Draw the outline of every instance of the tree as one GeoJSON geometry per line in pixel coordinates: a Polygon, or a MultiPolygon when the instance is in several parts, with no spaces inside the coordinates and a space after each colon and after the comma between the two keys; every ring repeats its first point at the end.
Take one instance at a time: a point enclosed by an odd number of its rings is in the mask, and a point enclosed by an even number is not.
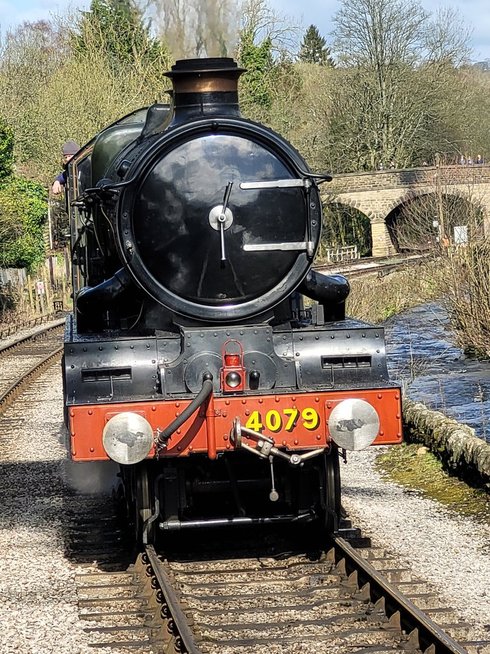
{"type": "Polygon", "coordinates": [[[245,0],[242,6],[240,28],[236,56],[239,62],[246,70],[241,79],[241,104],[244,114],[253,119],[268,123],[270,119],[270,109],[278,93],[278,88],[282,94],[283,88],[281,82],[291,76],[292,55],[297,29],[275,12],[268,6],[266,0],[245,0]]]}
{"type": "Polygon", "coordinates": [[[264,110],[269,109],[272,101],[270,89],[269,78],[273,65],[271,48],[272,46],[270,38],[265,38],[261,43],[257,44],[254,42],[253,33],[250,29],[242,30],[240,35],[239,54],[239,63],[247,70],[242,79],[242,106],[245,112],[250,113],[254,113],[253,106],[262,113],[262,119],[264,110]]]}
{"type": "MultiPolygon", "coordinates": [[[[341,148],[332,147],[337,159],[344,158],[344,169],[373,169],[393,162],[398,168],[416,163],[420,152],[427,147],[432,125],[444,122],[446,116],[455,108],[454,97],[450,97],[457,68],[467,51],[467,33],[456,20],[454,12],[441,13],[432,18],[420,5],[409,0],[342,0],[341,6],[334,19],[335,48],[341,68],[331,127],[341,148]]],[[[458,103],[465,100],[458,96],[458,103]]]]}
{"type": "MultiPolygon", "coordinates": [[[[119,24],[101,26],[96,20],[78,12],[74,15],[67,13],[55,22],[31,24],[27,23],[10,33],[0,45],[0,116],[8,117],[9,124],[15,135],[14,157],[17,171],[27,177],[50,185],[61,164],[60,154],[62,143],[71,138],[83,144],[104,127],[131,111],[159,100],[169,102],[165,91],[171,84],[164,74],[170,68],[170,60],[165,48],[151,36],[134,38],[132,55],[126,40],[124,47],[118,47],[114,40],[119,24]]],[[[141,25],[147,30],[144,18],[141,25]]]]}
{"type": "Polygon", "coordinates": [[[5,121],[0,118],[0,181],[9,176],[10,176],[13,170],[13,152],[14,142],[12,129],[7,125],[5,121]]]}
{"type": "Polygon", "coordinates": [[[25,267],[30,271],[34,270],[42,263],[45,253],[44,228],[47,213],[46,192],[40,184],[12,175],[0,182],[0,265],[4,267],[25,267]]]}
{"type": "Polygon", "coordinates": [[[313,24],[307,29],[300,47],[298,58],[302,62],[327,66],[333,66],[334,64],[333,60],[330,55],[330,51],[326,44],[326,39],[320,35],[317,27],[313,24]]]}
{"type": "MultiPolygon", "coordinates": [[[[34,157],[43,143],[44,134],[39,132],[36,127],[39,99],[45,93],[50,77],[63,67],[64,62],[69,55],[65,37],[54,25],[45,21],[39,21],[34,23],[25,22],[13,31],[8,32],[0,46],[0,115],[8,118],[9,124],[15,135],[15,145],[14,150],[16,164],[22,166],[34,157]]],[[[48,129],[47,116],[40,117],[44,126],[43,131],[48,129]]]]}
{"type": "Polygon", "coordinates": [[[76,53],[86,53],[95,46],[105,53],[114,68],[132,66],[135,60],[140,60],[142,64],[159,65],[163,60],[165,67],[168,63],[168,54],[166,48],[156,39],[150,35],[149,26],[144,21],[142,12],[132,0],[92,0],[90,10],[82,13],[82,17],[76,30],[73,35],[73,45],[76,53]]]}

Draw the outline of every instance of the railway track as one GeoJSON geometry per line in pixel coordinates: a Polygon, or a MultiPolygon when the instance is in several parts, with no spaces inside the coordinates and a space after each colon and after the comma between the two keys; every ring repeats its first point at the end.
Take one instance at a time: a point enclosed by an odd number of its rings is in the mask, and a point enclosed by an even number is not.
{"type": "MultiPolygon", "coordinates": [[[[187,652],[194,654],[268,654],[368,652],[372,654],[407,652],[434,654],[490,654],[490,642],[472,640],[472,625],[463,624],[424,581],[414,578],[410,570],[401,566],[385,551],[373,548],[345,523],[343,532],[326,549],[289,534],[247,532],[202,536],[191,551],[188,540],[176,538],[168,543],[164,551],[151,546],[134,562],[129,535],[115,516],[111,496],[66,491],[66,555],[75,566],[79,613],[93,651],[144,654],[187,652]]],[[[59,325],[54,330],[0,352],[3,372],[16,353],[24,361],[22,366],[15,365],[15,379],[58,353],[59,325]]]]}
{"type": "Polygon", "coordinates": [[[369,257],[342,263],[315,266],[315,269],[328,275],[337,274],[345,275],[348,279],[352,279],[370,275],[375,275],[381,277],[397,270],[419,265],[430,259],[434,259],[433,255],[398,255],[385,258],[379,258],[369,257]]]}
{"type": "MultiPolygon", "coordinates": [[[[91,569],[77,576],[81,616],[87,622],[94,649],[111,647],[118,652],[154,653],[185,652],[192,654],[282,654],[327,652],[333,654],[364,652],[368,653],[485,654],[490,653],[490,642],[470,640],[472,626],[461,622],[426,583],[413,577],[409,569],[398,566],[387,552],[369,547],[355,548],[343,536],[336,536],[325,550],[291,537],[261,536],[262,545],[258,545],[256,534],[219,536],[221,556],[216,553],[217,540],[204,537],[199,551],[191,551],[179,541],[163,553],[149,545],[135,564],[117,572],[91,569]]],[[[366,540],[354,537],[353,543],[367,545],[366,540]]],[[[356,537],[356,530],[346,529],[345,534],[356,537]]]]}
{"type": "Polygon", "coordinates": [[[0,346],[0,414],[26,387],[30,383],[38,376],[61,355],[62,351],[61,339],[63,331],[64,319],[60,319],[51,325],[16,340],[0,346]]]}

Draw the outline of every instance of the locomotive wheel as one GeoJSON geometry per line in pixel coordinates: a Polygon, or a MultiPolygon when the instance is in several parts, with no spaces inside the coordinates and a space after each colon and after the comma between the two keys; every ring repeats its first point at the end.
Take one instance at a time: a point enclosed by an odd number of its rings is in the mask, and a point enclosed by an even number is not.
{"type": "MultiPolygon", "coordinates": [[[[134,528],[134,535],[138,545],[142,543],[143,537],[143,529],[146,521],[152,514],[152,507],[150,481],[150,477],[148,471],[148,464],[144,461],[133,468],[132,475],[132,516],[134,528]]],[[[148,543],[152,542],[152,527],[150,526],[148,537],[148,543]]]]}
{"type": "Polygon", "coordinates": [[[341,508],[341,493],[340,472],[339,457],[337,447],[333,447],[328,454],[324,454],[324,496],[322,504],[324,503],[321,530],[330,534],[337,530],[340,524],[341,508]]]}

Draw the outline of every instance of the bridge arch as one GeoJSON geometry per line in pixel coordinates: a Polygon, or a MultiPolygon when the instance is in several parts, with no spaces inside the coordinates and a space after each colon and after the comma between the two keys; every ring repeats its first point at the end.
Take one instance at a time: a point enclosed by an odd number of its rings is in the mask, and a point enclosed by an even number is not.
{"type": "Polygon", "coordinates": [[[370,219],[371,225],[372,256],[384,256],[395,253],[398,244],[392,240],[394,215],[404,206],[414,202],[416,198],[430,196],[464,198],[470,213],[478,213],[478,220],[483,223],[483,232],[490,236],[490,165],[480,165],[464,166],[453,166],[430,166],[419,168],[398,170],[398,169],[357,173],[342,174],[334,177],[332,183],[322,186],[322,197],[326,205],[332,203],[355,208],[370,219]]]}
{"type": "Polygon", "coordinates": [[[482,234],[483,230],[484,213],[480,204],[459,189],[448,189],[443,192],[439,190],[427,190],[419,192],[410,192],[386,214],[385,221],[393,248],[398,252],[429,250],[441,243],[448,245],[462,239],[464,234],[482,234]]]}
{"type": "Polygon", "coordinates": [[[360,256],[371,256],[372,252],[372,238],[371,219],[352,203],[336,202],[331,202],[323,206],[323,220],[321,249],[341,247],[349,245],[356,244],[360,256]]]}

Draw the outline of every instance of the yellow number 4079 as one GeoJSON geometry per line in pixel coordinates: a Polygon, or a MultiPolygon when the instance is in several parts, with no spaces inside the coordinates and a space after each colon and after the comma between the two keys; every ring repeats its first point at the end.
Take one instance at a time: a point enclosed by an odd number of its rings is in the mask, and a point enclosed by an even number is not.
{"type": "Polygon", "coordinates": [[[283,429],[289,432],[293,431],[300,421],[303,427],[309,430],[313,430],[317,429],[320,423],[320,417],[318,413],[315,409],[307,407],[301,410],[294,408],[285,408],[280,411],[274,409],[267,411],[263,417],[258,410],[254,410],[249,417],[245,426],[250,429],[259,432],[265,428],[272,432],[278,432],[283,429]]]}

